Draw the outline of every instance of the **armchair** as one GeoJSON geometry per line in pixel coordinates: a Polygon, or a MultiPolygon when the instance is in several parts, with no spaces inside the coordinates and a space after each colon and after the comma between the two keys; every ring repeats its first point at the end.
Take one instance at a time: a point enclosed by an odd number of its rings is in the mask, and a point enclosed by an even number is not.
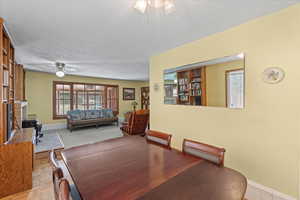
{"type": "Polygon", "coordinates": [[[149,122],[149,111],[147,110],[140,110],[132,113],[130,115],[128,119],[128,122],[123,122],[121,128],[120,127],[121,131],[125,134],[134,135],[140,134],[144,134],[149,122]]]}

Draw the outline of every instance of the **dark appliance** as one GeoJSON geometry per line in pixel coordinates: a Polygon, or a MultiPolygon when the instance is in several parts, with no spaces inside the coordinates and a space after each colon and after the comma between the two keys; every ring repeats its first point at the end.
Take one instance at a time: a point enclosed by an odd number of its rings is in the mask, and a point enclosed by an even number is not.
{"type": "Polygon", "coordinates": [[[30,119],[23,120],[22,123],[22,128],[35,128],[36,133],[34,139],[34,143],[37,144],[42,141],[39,139],[44,136],[43,135],[41,132],[42,128],[42,124],[40,123],[39,122],[37,119],[33,118],[28,118],[30,119]]]}
{"type": "Polygon", "coordinates": [[[13,127],[13,105],[11,104],[6,104],[7,110],[7,131],[6,129],[7,135],[7,141],[11,138],[13,131],[12,133],[13,127]]]}

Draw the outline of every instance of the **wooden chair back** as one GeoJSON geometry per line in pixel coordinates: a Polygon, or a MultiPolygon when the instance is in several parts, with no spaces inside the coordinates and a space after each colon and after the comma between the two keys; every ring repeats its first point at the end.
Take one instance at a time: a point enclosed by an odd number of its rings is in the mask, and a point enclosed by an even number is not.
{"type": "Polygon", "coordinates": [[[149,110],[147,109],[139,109],[141,110],[136,110],[135,113],[138,114],[149,114],[149,110]]]}
{"type": "Polygon", "coordinates": [[[149,122],[149,113],[140,113],[134,112],[132,115],[131,120],[128,125],[129,129],[129,134],[135,135],[136,134],[144,134],[149,122]]]}
{"type": "Polygon", "coordinates": [[[68,180],[64,178],[62,178],[61,180],[60,178],[59,185],[59,200],[68,200],[72,199],[70,197],[70,186],[68,180]]]}
{"type": "Polygon", "coordinates": [[[150,130],[149,129],[146,133],[146,139],[148,142],[152,142],[163,146],[169,148],[171,148],[170,143],[171,143],[171,139],[172,135],[156,131],[150,130]]]}
{"type": "Polygon", "coordinates": [[[51,165],[53,169],[58,168],[60,167],[58,161],[56,154],[54,150],[51,151],[49,156],[51,165]]]}
{"type": "Polygon", "coordinates": [[[53,184],[54,194],[55,200],[61,200],[60,197],[60,182],[63,177],[63,172],[61,168],[53,168],[52,177],[53,184]]]}
{"type": "Polygon", "coordinates": [[[206,160],[215,164],[221,167],[225,166],[224,165],[224,158],[225,150],[224,148],[220,148],[210,145],[198,142],[192,140],[184,139],[182,149],[183,153],[198,157],[202,159],[206,160]]]}

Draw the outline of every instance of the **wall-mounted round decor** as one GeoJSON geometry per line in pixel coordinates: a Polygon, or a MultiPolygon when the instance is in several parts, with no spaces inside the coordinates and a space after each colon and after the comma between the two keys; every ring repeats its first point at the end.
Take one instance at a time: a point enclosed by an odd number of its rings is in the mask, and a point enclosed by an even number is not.
{"type": "Polygon", "coordinates": [[[278,67],[272,67],[265,69],[263,73],[263,81],[270,84],[275,84],[280,82],[284,79],[285,75],[284,70],[278,67]]]}

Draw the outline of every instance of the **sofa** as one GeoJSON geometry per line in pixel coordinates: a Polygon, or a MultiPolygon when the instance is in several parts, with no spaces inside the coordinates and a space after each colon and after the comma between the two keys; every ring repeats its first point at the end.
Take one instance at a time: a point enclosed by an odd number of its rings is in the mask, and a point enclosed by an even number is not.
{"type": "Polygon", "coordinates": [[[111,124],[116,123],[117,126],[118,124],[118,118],[113,112],[111,109],[100,109],[98,110],[72,110],[67,112],[67,128],[72,132],[75,128],[91,126],[95,126],[97,127],[100,125],[111,124]]]}

